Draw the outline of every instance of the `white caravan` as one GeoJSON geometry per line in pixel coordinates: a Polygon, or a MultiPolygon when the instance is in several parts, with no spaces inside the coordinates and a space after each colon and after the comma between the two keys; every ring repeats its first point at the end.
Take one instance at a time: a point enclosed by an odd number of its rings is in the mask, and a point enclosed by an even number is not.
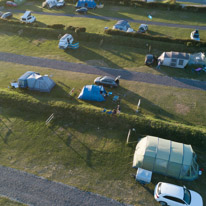
{"type": "Polygon", "coordinates": [[[31,15],[31,11],[26,11],[23,16],[21,16],[20,20],[23,22],[28,23],[32,23],[36,21],[36,18],[35,17],[31,15]]]}

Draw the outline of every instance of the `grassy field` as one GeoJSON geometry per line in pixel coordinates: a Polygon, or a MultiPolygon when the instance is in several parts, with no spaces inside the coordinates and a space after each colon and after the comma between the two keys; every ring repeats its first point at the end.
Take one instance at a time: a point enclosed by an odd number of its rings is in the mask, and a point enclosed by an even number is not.
{"type": "MultiPolygon", "coordinates": [[[[128,131],[131,127],[126,121],[123,125],[118,124],[120,117],[124,115],[131,117],[136,114],[137,102],[141,99],[141,109],[138,115],[145,118],[149,117],[174,123],[178,126],[181,123],[194,126],[205,131],[206,103],[205,91],[191,90],[120,80],[120,87],[116,89],[106,89],[115,95],[119,95],[121,100],[121,116],[100,116],[103,118],[95,119],[101,115],[89,119],[81,115],[90,112],[99,113],[105,108],[109,110],[116,108],[117,104],[112,101],[112,96],[108,97],[107,101],[102,103],[84,102],[77,99],[80,90],[86,84],[92,84],[96,75],[91,75],[23,65],[1,62],[0,67],[0,118],[0,165],[8,166],[29,172],[53,180],[74,186],[86,191],[94,192],[117,200],[126,203],[138,206],[143,205],[154,206],[158,205],[153,199],[153,190],[158,181],[163,181],[185,186],[200,193],[206,202],[206,195],[205,186],[206,176],[205,172],[198,180],[188,182],[175,180],[164,176],[153,174],[152,182],[145,186],[136,183],[132,175],[137,172],[132,167],[132,160],[135,146],[137,139],[144,135],[137,130],[131,134],[131,138],[135,143],[125,144],[128,131]],[[8,88],[10,82],[17,79],[25,72],[30,70],[44,74],[52,75],[54,80],[57,84],[50,94],[8,88]],[[57,110],[54,121],[46,128],[45,121],[51,113],[55,112],[57,107],[71,104],[73,108],[80,108],[84,113],[71,113],[67,116],[57,110]],[[25,99],[25,105],[18,107],[20,98],[25,99]],[[75,87],[74,93],[71,98],[67,94],[75,87]],[[36,111],[29,107],[31,102],[35,104],[36,111]],[[7,95],[13,100],[6,104],[7,95]],[[105,120],[115,122],[110,125],[105,120]]],[[[147,72],[159,75],[167,75],[205,80],[206,74],[198,75],[192,74],[190,69],[178,70],[171,68],[162,68],[158,70],[143,65],[145,55],[148,51],[148,47],[132,47],[104,44],[100,46],[98,42],[88,42],[80,41],[80,48],[76,50],[62,51],[57,48],[58,40],[45,38],[34,34],[30,37],[22,36],[1,30],[0,35],[0,51],[32,56],[42,57],[89,64],[93,65],[127,69],[132,71],[147,72]]],[[[122,18],[146,19],[148,14],[152,14],[156,21],[176,22],[180,23],[206,25],[202,18],[206,16],[202,12],[199,16],[194,13],[176,12],[171,11],[168,16],[165,11],[155,10],[112,6],[105,6],[105,10],[89,11],[96,15],[110,15],[122,18]],[[193,22],[189,21],[188,17],[193,18],[193,22]]],[[[37,15],[42,23],[61,23],[76,26],[86,26],[83,18],[59,17],[52,21],[50,16],[37,15]]],[[[107,22],[91,19],[88,23],[88,31],[92,33],[100,32],[104,23],[111,25],[115,22],[107,22]],[[93,24],[98,24],[97,29],[93,29],[93,24]]],[[[205,148],[192,146],[197,154],[199,166],[205,168],[206,164],[205,148]]],[[[162,48],[175,49],[179,48],[183,45],[160,43],[159,47],[151,48],[154,53],[161,54],[162,48]]],[[[173,30],[160,28],[151,25],[151,32],[158,32],[162,35],[172,35],[173,30]]],[[[27,4],[19,8],[40,11],[40,3],[27,2],[27,4]]],[[[73,12],[74,7],[68,5],[62,10],[51,10],[48,12],[73,12]]],[[[0,205],[20,205],[4,198],[0,198],[0,205]]],[[[189,31],[179,29],[174,31],[173,36],[185,36],[189,31]]],[[[180,141],[185,137],[179,137],[180,141]]]]}

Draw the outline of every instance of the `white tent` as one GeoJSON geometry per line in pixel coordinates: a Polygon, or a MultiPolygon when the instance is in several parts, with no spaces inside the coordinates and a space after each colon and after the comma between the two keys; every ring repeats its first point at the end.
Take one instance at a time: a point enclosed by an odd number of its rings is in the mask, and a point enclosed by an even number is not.
{"type": "Polygon", "coordinates": [[[188,63],[190,59],[190,54],[188,53],[174,52],[170,51],[172,52],[163,52],[160,57],[159,55],[158,61],[161,62],[161,65],[173,67],[178,68],[184,68],[188,63]]]}

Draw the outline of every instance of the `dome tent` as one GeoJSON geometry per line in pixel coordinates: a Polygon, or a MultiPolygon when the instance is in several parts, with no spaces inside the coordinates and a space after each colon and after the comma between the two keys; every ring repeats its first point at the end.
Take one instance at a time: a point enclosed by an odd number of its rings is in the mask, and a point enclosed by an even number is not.
{"type": "Polygon", "coordinates": [[[55,86],[55,82],[46,75],[42,76],[38,73],[32,71],[28,71],[22,75],[18,80],[18,84],[20,88],[29,88],[31,90],[36,90],[42,92],[50,92],[53,87],[55,86]]]}
{"type": "Polygon", "coordinates": [[[104,95],[105,96],[107,94],[106,91],[103,86],[91,85],[87,85],[83,87],[81,92],[78,97],[79,99],[84,100],[92,101],[96,101],[100,102],[105,101],[104,95]]]}
{"type": "Polygon", "coordinates": [[[41,75],[34,73],[30,75],[27,79],[28,88],[31,90],[34,90],[42,92],[50,92],[51,90],[55,85],[54,81],[48,77],[48,75],[41,76],[41,75]]]}
{"type": "Polygon", "coordinates": [[[193,180],[198,177],[199,167],[196,161],[196,155],[192,149],[191,145],[188,145],[168,140],[152,136],[146,136],[140,140],[136,146],[133,161],[133,168],[141,168],[165,175],[173,177],[178,179],[189,180],[193,180]]]}

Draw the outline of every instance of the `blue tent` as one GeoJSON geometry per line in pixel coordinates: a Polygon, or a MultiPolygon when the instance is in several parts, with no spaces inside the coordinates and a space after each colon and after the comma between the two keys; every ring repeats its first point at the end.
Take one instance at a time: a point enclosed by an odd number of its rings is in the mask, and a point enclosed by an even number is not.
{"type": "Polygon", "coordinates": [[[77,4],[76,5],[77,8],[84,7],[88,8],[92,8],[92,9],[96,8],[96,2],[95,4],[94,0],[78,0],[77,4]]]}
{"type": "Polygon", "coordinates": [[[100,102],[105,101],[105,97],[103,97],[107,94],[106,91],[103,86],[91,85],[88,85],[84,86],[81,92],[78,97],[79,99],[84,100],[92,101],[96,101],[100,102]]]}

